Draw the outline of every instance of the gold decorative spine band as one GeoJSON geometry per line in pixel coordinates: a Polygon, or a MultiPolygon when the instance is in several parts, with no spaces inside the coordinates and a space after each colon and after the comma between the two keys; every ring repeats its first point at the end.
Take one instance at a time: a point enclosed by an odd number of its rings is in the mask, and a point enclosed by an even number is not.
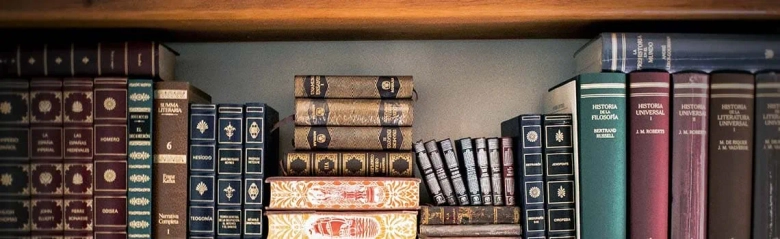
{"type": "Polygon", "coordinates": [[[387,98],[404,99],[411,99],[413,92],[413,76],[295,76],[294,89],[296,99],[309,97],[316,98],[349,98],[354,99],[358,98],[371,99],[387,98]]]}
{"type": "Polygon", "coordinates": [[[295,149],[304,150],[311,150],[316,149],[323,150],[327,149],[336,150],[411,150],[412,142],[412,127],[315,127],[295,126],[294,139],[295,149]]]}
{"type": "Polygon", "coordinates": [[[317,125],[340,126],[412,126],[414,118],[413,109],[413,101],[409,99],[397,100],[355,99],[321,99],[299,98],[295,100],[295,107],[296,111],[295,115],[296,125],[317,125]]]}

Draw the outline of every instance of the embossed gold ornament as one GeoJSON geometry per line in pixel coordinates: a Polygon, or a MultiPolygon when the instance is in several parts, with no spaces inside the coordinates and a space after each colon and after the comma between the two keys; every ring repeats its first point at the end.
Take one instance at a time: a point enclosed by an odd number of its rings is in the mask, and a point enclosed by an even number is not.
{"type": "Polygon", "coordinates": [[[256,139],[259,135],[260,131],[261,131],[259,126],[256,121],[253,121],[251,125],[250,124],[249,132],[252,139],[256,139]]]}
{"type": "Polygon", "coordinates": [[[259,194],[259,189],[257,185],[253,182],[249,187],[248,189],[248,193],[249,197],[253,200],[255,200],[259,194]]]}
{"type": "Polygon", "coordinates": [[[564,198],[566,195],[566,191],[564,187],[562,186],[560,186],[557,190],[557,196],[560,198],[564,198]]]}
{"type": "Polygon", "coordinates": [[[235,190],[230,184],[223,190],[226,194],[226,196],[228,199],[229,201],[233,196],[233,192],[234,194],[235,190]]]}
{"type": "Polygon", "coordinates": [[[537,187],[532,187],[529,191],[529,195],[533,198],[538,198],[541,194],[541,190],[537,187]]]}
{"type": "Polygon", "coordinates": [[[196,191],[202,196],[208,189],[207,185],[203,182],[199,182],[199,183],[196,187],[196,191]]]}
{"type": "Polygon", "coordinates": [[[51,183],[53,179],[53,177],[51,173],[49,172],[44,172],[39,175],[39,182],[45,186],[51,183]]]}
{"type": "Polygon", "coordinates": [[[116,179],[116,173],[115,171],[111,169],[108,169],[104,172],[103,177],[105,181],[110,183],[115,181],[116,179]]]}
{"type": "Polygon", "coordinates": [[[52,109],[52,105],[51,101],[47,100],[41,100],[38,105],[39,111],[43,113],[47,113],[51,111],[52,109]]]}
{"type": "Polygon", "coordinates": [[[0,104],[0,114],[6,115],[11,113],[12,107],[11,103],[6,101],[1,103],[0,104]]]}
{"type": "Polygon", "coordinates": [[[208,124],[203,120],[202,120],[197,124],[196,129],[198,129],[201,134],[205,133],[205,131],[209,129],[208,124]]]}
{"type": "Polygon", "coordinates": [[[529,142],[536,142],[538,139],[538,135],[536,131],[531,131],[527,133],[526,138],[529,142]]]}
{"type": "Polygon", "coordinates": [[[316,140],[318,143],[322,143],[326,142],[326,138],[327,139],[325,135],[323,134],[317,134],[316,139],[316,140]]]}
{"type": "Polygon", "coordinates": [[[109,97],[104,100],[103,105],[106,110],[111,111],[115,109],[117,104],[115,99],[111,98],[113,97],[109,97]]]}
{"type": "Polygon", "coordinates": [[[82,185],[83,183],[83,176],[79,173],[75,173],[73,177],[72,182],[75,185],[82,185]]]}
{"type": "Polygon", "coordinates": [[[1,182],[3,186],[10,186],[13,182],[13,178],[10,174],[6,173],[7,174],[2,174],[2,176],[0,176],[0,182],[1,182]]]}
{"type": "Polygon", "coordinates": [[[556,141],[560,143],[561,142],[564,140],[564,136],[560,129],[559,129],[557,133],[556,132],[555,137],[556,141]]]}
{"type": "Polygon", "coordinates": [[[71,107],[73,112],[78,113],[82,112],[83,110],[83,106],[81,102],[77,101],[75,101],[72,105],[71,107]]]}
{"type": "Polygon", "coordinates": [[[234,134],[234,132],[236,129],[232,124],[231,122],[227,122],[230,123],[224,129],[226,133],[226,137],[227,135],[230,140],[234,134]]]}

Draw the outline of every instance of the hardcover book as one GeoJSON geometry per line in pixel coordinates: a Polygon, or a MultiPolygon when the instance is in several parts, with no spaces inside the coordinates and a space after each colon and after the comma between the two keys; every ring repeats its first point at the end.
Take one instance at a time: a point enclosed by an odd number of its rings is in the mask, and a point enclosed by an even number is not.
{"type": "Polygon", "coordinates": [[[519,182],[519,189],[524,193],[520,201],[520,206],[523,211],[523,235],[530,238],[537,237],[545,237],[548,222],[545,207],[546,188],[545,181],[545,163],[543,155],[543,144],[544,140],[542,115],[533,114],[529,115],[521,115],[505,121],[501,123],[502,135],[512,137],[516,140],[518,157],[519,163],[523,165],[519,182]]]}
{"type": "MultiPolygon", "coordinates": [[[[471,225],[494,224],[519,224],[521,219],[521,208],[512,206],[422,206],[420,214],[420,225],[471,225]]],[[[523,234],[529,237],[529,234],[523,234]]]]}
{"type": "Polygon", "coordinates": [[[334,126],[412,126],[414,118],[413,109],[413,103],[412,99],[392,100],[360,99],[321,99],[299,98],[295,100],[295,125],[334,126]]]}
{"type": "MultiPolygon", "coordinates": [[[[446,140],[439,141],[444,157],[446,168],[455,193],[458,200],[459,205],[470,205],[469,196],[467,192],[466,186],[460,173],[460,167],[458,163],[459,161],[455,152],[454,145],[451,139],[444,139],[446,140]]],[[[431,148],[437,150],[434,144],[431,148]]],[[[429,148],[428,151],[432,151],[429,148]]]]}
{"type": "Polygon", "coordinates": [[[461,174],[466,175],[466,183],[471,204],[474,205],[482,205],[482,196],[480,192],[479,183],[479,179],[477,175],[476,162],[474,154],[473,146],[471,138],[464,138],[458,140],[460,145],[461,159],[461,163],[464,167],[461,167],[461,174]]]}
{"type": "Polygon", "coordinates": [[[755,80],[753,74],[741,73],[712,73],[711,78],[710,90],[709,145],[709,158],[708,207],[707,211],[708,235],[729,238],[749,238],[751,233],[751,218],[752,188],[744,185],[752,185],[753,159],[753,141],[755,80]]]}
{"type": "Polygon", "coordinates": [[[176,53],[164,45],[156,42],[118,42],[112,43],[105,42],[101,43],[71,43],[39,44],[22,44],[3,47],[12,49],[16,56],[9,64],[5,64],[4,69],[0,69],[0,77],[113,77],[129,77],[127,76],[159,79],[169,81],[174,80],[174,70],[176,53]]]}
{"type": "Polygon", "coordinates": [[[245,117],[244,132],[245,141],[244,153],[243,182],[244,195],[243,198],[243,217],[244,221],[242,234],[244,238],[261,238],[264,234],[263,207],[268,201],[269,194],[263,178],[270,173],[267,171],[272,171],[271,176],[276,174],[275,167],[265,167],[264,162],[268,159],[278,159],[279,137],[279,130],[272,131],[273,126],[279,121],[279,116],[276,110],[266,104],[260,103],[247,103],[245,106],[245,117]]]}
{"type": "Polygon", "coordinates": [[[503,180],[502,175],[502,167],[500,155],[501,155],[500,149],[499,138],[490,138],[487,140],[488,146],[489,158],[489,162],[491,178],[491,184],[493,200],[493,205],[499,206],[504,204],[503,186],[502,183],[503,180]]]}
{"type": "Polygon", "coordinates": [[[295,149],[302,150],[411,150],[412,134],[412,127],[327,127],[317,126],[313,127],[299,126],[295,126],[294,139],[295,149]]]}
{"type": "Polygon", "coordinates": [[[629,140],[630,144],[629,153],[629,186],[630,190],[629,221],[631,238],[668,238],[669,210],[670,144],[669,139],[670,121],[670,75],[665,72],[633,72],[628,75],[629,113],[629,140]]]}
{"type": "Polygon", "coordinates": [[[425,181],[429,194],[433,199],[434,205],[442,205],[447,203],[441,187],[437,178],[430,159],[425,149],[422,141],[418,141],[414,143],[414,148],[417,159],[420,172],[424,175],[425,181]]]}
{"type": "Polygon", "coordinates": [[[64,209],[63,198],[64,194],[63,173],[63,113],[62,80],[57,78],[33,78],[30,82],[30,141],[31,156],[30,160],[31,180],[31,228],[33,237],[62,237],[64,232],[64,209]]]}
{"type": "Polygon", "coordinates": [[[442,189],[443,194],[446,200],[448,205],[458,205],[458,201],[455,194],[452,183],[447,175],[444,162],[435,141],[432,140],[425,143],[424,144],[432,165],[432,167],[442,189]]]}
{"type": "Polygon", "coordinates": [[[128,214],[127,210],[128,176],[127,172],[128,162],[128,82],[126,78],[95,78],[94,82],[95,118],[95,127],[94,178],[95,182],[94,201],[95,238],[113,238],[117,234],[126,236],[128,214]],[[102,234],[97,232],[107,232],[112,234],[102,234]]]}
{"type": "Polygon", "coordinates": [[[244,193],[242,178],[243,167],[246,160],[243,153],[244,113],[243,105],[237,104],[219,104],[217,110],[217,127],[218,131],[217,144],[217,216],[217,236],[221,238],[240,238],[243,227],[242,209],[242,205],[244,193]]]}
{"type": "Polygon", "coordinates": [[[183,238],[187,236],[187,204],[182,202],[187,202],[187,167],[188,145],[187,140],[189,109],[189,103],[207,103],[211,100],[210,96],[185,82],[156,82],[154,86],[154,106],[155,104],[153,127],[153,170],[152,183],[153,238],[183,238]]]}
{"type": "Polygon", "coordinates": [[[514,162],[512,140],[510,137],[501,137],[501,154],[502,174],[504,189],[504,201],[507,206],[515,206],[515,186],[514,182],[515,180],[514,173],[515,171],[514,166],[514,162]]]}
{"type": "Polygon", "coordinates": [[[93,142],[94,133],[93,124],[95,120],[93,98],[94,83],[92,78],[66,78],[63,82],[63,104],[64,152],[64,163],[63,167],[64,175],[64,233],[66,237],[92,237],[94,225],[93,217],[94,211],[93,193],[95,189],[93,181],[93,155],[94,151],[93,142]]]}
{"type": "Polygon", "coordinates": [[[355,99],[359,98],[372,99],[411,99],[413,92],[413,80],[412,76],[300,76],[295,76],[295,98],[344,98],[355,99]]]}
{"type": "Polygon", "coordinates": [[[189,215],[188,220],[189,236],[208,237],[212,237],[216,236],[216,223],[214,219],[216,216],[216,195],[215,191],[216,177],[216,124],[217,118],[216,105],[212,104],[199,104],[190,104],[189,127],[189,180],[188,199],[189,215]]]}
{"type": "Polygon", "coordinates": [[[366,210],[417,210],[419,205],[419,186],[420,180],[416,178],[390,178],[368,177],[271,177],[266,180],[270,185],[271,196],[268,205],[268,210],[343,210],[347,211],[366,210]]]}
{"type": "Polygon", "coordinates": [[[701,73],[676,73],[672,75],[673,81],[673,102],[671,139],[672,159],[672,181],[671,226],[671,238],[685,238],[702,239],[706,238],[707,220],[707,162],[709,94],[709,75],[701,73]]]}
{"type": "Polygon", "coordinates": [[[780,226],[778,226],[778,206],[780,202],[776,194],[780,188],[780,182],[777,177],[780,170],[777,160],[780,156],[780,79],[774,72],[756,74],[756,97],[755,134],[754,173],[753,230],[752,237],[757,238],[775,238],[780,237],[780,226]]]}
{"type": "Polygon", "coordinates": [[[547,236],[551,238],[572,238],[576,236],[576,226],[580,219],[576,213],[575,198],[571,192],[577,192],[577,178],[574,177],[575,168],[573,166],[573,134],[572,115],[568,114],[549,114],[543,116],[543,120],[544,157],[543,161],[546,198],[546,228],[547,236]]]}
{"type": "Polygon", "coordinates": [[[457,237],[464,236],[485,238],[497,236],[521,236],[521,226],[516,224],[492,224],[490,225],[420,225],[420,235],[423,236],[457,237]]]}
{"type": "Polygon", "coordinates": [[[715,70],[746,70],[752,72],[765,69],[774,69],[780,62],[773,54],[779,50],[778,45],[780,38],[776,36],[758,35],[697,34],[653,33],[603,33],[575,53],[576,73],[619,72],[627,73],[639,70],[660,70],[675,73],[687,70],[698,70],[708,72],[715,70]],[[740,69],[734,69],[737,65],[740,69]]]}
{"type": "Polygon", "coordinates": [[[0,230],[9,237],[16,237],[29,236],[31,227],[30,206],[30,147],[29,129],[30,117],[30,85],[29,80],[21,79],[0,79],[0,118],[0,172],[7,176],[2,178],[0,186],[0,211],[6,212],[0,218],[0,230]]]}
{"type": "Polygon", "coordinates": [[[381,177],[412,177],[412,162],[413,158],[411,152],[375,151],[323,151],[303,152],[289,152],[282,160],[281,165],[284,176],[358,176],[381,177]]]}
{"type": "Polygon", "coordinates": [[[128,188],[128,238],[152,238],[152,176],[152,150],[153,98],[153,79],[129,79],[128,86],[128,188]]]}
{"type": "Polygon", "coordinates": [[[416,239],[417,211],[387,211],[365,212],[318,212],[270,211],[266,213],[269,227],[268,238],[288,238],[293,239],[316,238],[355,238],[378,239],[382,238],[411,239],[416,239]]]}
{"type": "Polygon", "coordinates": [[[476,150],[477,165],[478,167],[477,174],[479,179],[479,183],[481,191],[483,205],[493,205],[492,189],[491,182],[491,175],[489,171],[489,162],[487,150],[487,140],[484,138],[476,138],[474,142],[476,150]]]}

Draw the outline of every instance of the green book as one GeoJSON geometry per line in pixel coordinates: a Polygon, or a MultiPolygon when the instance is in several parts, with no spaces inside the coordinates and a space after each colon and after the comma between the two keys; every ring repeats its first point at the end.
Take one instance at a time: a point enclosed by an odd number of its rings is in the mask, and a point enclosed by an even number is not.
{"type": "Polygon", "coordinates": [[[150,79],[130,79],[128,83],[128,110],[129,114],[128,121],[129,130],[128,149],[129,150],[128,161],[128,238],[151,238],[152,232],[152,196],[151,192],[152,184],[152,119],[153,97],[153,81],[150,79]]]}
{"type": "MultiPolygon", "coordinates": [[[[573,121],[574,135],[575,195],[575,214],[572,219],[578,238],[627,238],[627,144],[626,131],[627,127],[626,76],[621,73],[594,73],[592,74],[583,74],[550,89],[545,100],[545,113],[570,113],[576,116],[573,121]]],[[[550,232],[569,225],[557,225],[551,219],[550,232]]]]}

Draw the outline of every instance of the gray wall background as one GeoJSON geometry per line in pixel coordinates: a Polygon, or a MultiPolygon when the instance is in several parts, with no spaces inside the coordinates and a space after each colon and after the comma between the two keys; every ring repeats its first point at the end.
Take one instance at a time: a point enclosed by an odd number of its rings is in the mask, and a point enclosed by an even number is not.
{"type": "MultiPolygon", "coordinates": [[[[293,75],[305,74],[413,75],[419,98],[415,105],[414,140],[425,140],[451,138],[500,136],[500,122],[520,114],[540,112],[542,108],[542,96],[547,89],[573,76],[574,67],[573,54],[587,40],[467,40],[463,41],[350,41],[328,42],[264,42],[242,43],[179,43],[170,45],[181,54],[177,59],[177,79],[189,82],[211,94],[214,103],[239,103],[260,101],[270,104],[284,117],[293,114],[293,75]]],[[[281,153],[292,150],[293,125],[281,127],[281,153]]]]}

